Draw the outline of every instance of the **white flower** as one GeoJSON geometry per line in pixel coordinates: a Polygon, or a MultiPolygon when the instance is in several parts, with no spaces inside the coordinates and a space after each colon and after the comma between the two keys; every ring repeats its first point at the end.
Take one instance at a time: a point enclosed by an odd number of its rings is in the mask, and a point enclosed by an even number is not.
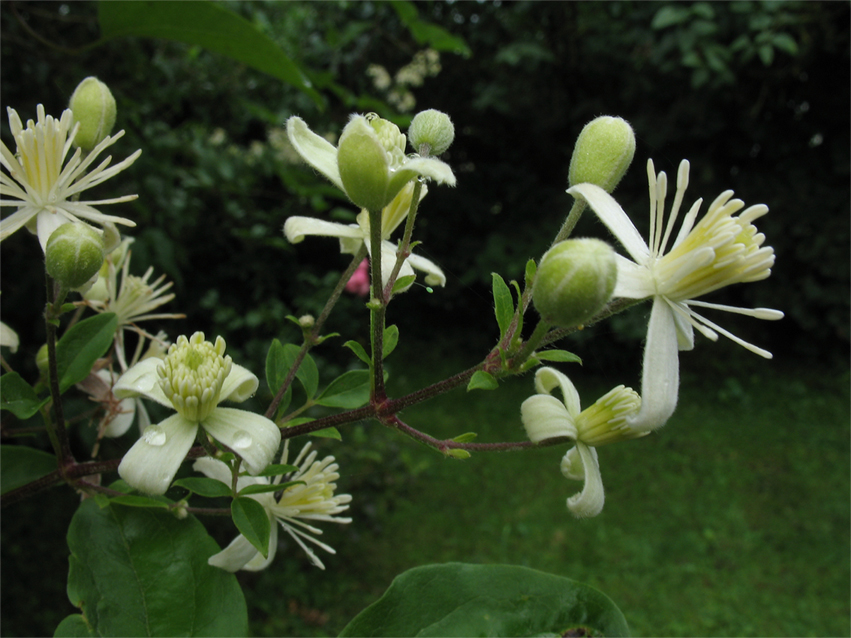
{"type": "MultiPolygon", "coordinates": [[[[315,566],[324,569],[323,563],[302,539],[307,540],[334,555],[334,549],[310,535],[323,532],[304,521],[318,521],[338,523],[350,523],[352,519],[335,516],[347,509],[352,499],[349,494],[334,495],[339,468],[333,456],[326,457],[321,461],[316,461],[317,454],[315,450],[308,454],[311,444],[307,443],[293,463],[300,469],[285,477],[286,482],[301,481],[305,483],[288,486],[278,498],[271,492],[248,495],[263,505],[270,519],[271,524],[268,554],[266,558],[243,536],[239,535],[228,547],[208,560],[208,564],[233,572],[240,570],[257,571],[264,569],[273,561],[276,553],[278,532],[275,519],[307,554],[315,566]]],[[[231,471],[223,462],[210,458],[202,458],[193,463],[193,469],[229,485],[231,481],[231,471]]],[[[237,479],[237,489],[254,484],[269,484],[269,479],[264,477],[255,478],[242,476],[237,479]]],[[[288,446],[287,440],[281,462],[287,464],[288,446]]],[[[277,476],[274,483],[280,482],[282,476],[277,476]]]]}
{"type": "Polygon", "coordinates": [[[769,277],[775,259],[773,248],[762,245],[765,238],[751,222],[768,212],[767,206],[761,204],[745,208],[742,200],[732,199],[733,191],[727,190],[714,200],[701,220],[696,222],[702,199],[698,199],[685,215],[679,231],[667,251],[688,183],[689,163],[684,159],[678,170],[677,189],[672,209],[665,225],[666,174],[656,174],[651,160],[647,165],[651,203],[649,245],[644,241],[627,215],[614,199],[599,187],[589,184],[578,184],[567,191],[584,199],[621,243],[634,261],[618,255],[618,280],[613,296],[636,299],[653,298],[644,357],[642,380],[642,410],[628,422],[636,430],[661,428],[676,408],[679,380],[678,350],[691,350],[694,345],[694,328],[713,341],[721,334],[760,356],[771,358],[770,353],[742,340],[696,312],[695,307],[719,310],[770,320],[782,319],[783,312],[764,308],[746,309],[695,300],[717,289],[740,282],[755,282],[769,277]]]}
{"type": "Polygon", "coordinates": [[[0,346],[5,346],[9,347],[12,353],[16,352],[19,346],[19,338],[16,332],[0,320],[0,346]]]}
{"type": "MultiPolygon", "coordinates": [[[[348,225],[305,217],[289,217],[284,226],[284,234],[291,243],[300,243],[306,235],[338,237],[340,242],[340,251],[344,254],[356,254],[362,245],[366,245],[371,256],[369,214],[363,209],[357,218],[357,224],[348,225]]],[[[382,240],[381,251],[383,284],[386,284],[396,260],[396,244],[386,240],[406,218],[409,210],[414,188],[414,183],[408,183],[382,212],[382,240]]],[[[437,265],[425,258],[412,254],[403,263],[399,273],[400,278],[414,274],[412,267],[427,273],[425,280],[428,285],[444,286],[446,281],[445,275],[437,265]]],[[[422,197],[426,195],[426,188],[422,188],[422,197]]]]}
{"type": "Polygon", "coordinates": [[[38,122],[28,121],[25,129],[15,109],[8,109],[10,127],[17,144],[17,155],[13,155],[4,143],[0,143],[0,162],[10,175],[0,173],[0,195],[13,198],[0,200],[0,206],[15,206],[18,210],[0,222],[0,242],[24,226],[37,235],[44,251],[50,234],[62,224],[84,220],[99,225],[109,222],[133,227],[135,223],[125,218],[102,214],[93,206],[125,202],[137,199],[137,194],[103,200],[75,201],[74,197],[112,177],[132,164],[140,155],[141,149],[109,169],[111,155],[90,172],[86,172],[101,152],[124,135],[122,131],[101,141],[84,160],[81,149],[77,149],[69,161],[62,167],[79,125],[74,125],[71,110],[65,110],[59,120],[46,116],[42,105],[37,105],[38,122]]]}
{"type": "Polygon", "coordinates": [[[258,378],[246,369],[232,363],[231,358],[223,356],[226,344],[221,337],[217,337],[215,345],[204,340],[204,334],[196,331],[189,340],[183,335],[170,347],[165,361],[155,358],[144,359],[121,376],[112,391],[119,398],[143,396],[178,411],[157,425],[150,425],[123,458],[118,469],[120,476],[132,486],[147,494],[164,494],[195,439],[199,427],[240,456],[251,474],[258,474],[268,465],[278,448],[281,438],[280,431],[274,422],[262,416],[243,410],[219,407],[220,402],[226,400],[241,402],[253,395],[259,384],[258,378]]]}
{"type": "Polygon", "coordinates": [[[566,438],[576,443],[566,454],[561,463],[561,470],[565,477],[585,482],[582,491],[567,499],[567,507],[576,517],[592,517],[601,513],[604,503],[604,493],[596,447],[602,445],[637,438],[648,434],[629,427],[628,420],[640,410],[641,399],[632,389],[620,385],[610,391],[585,410],[581,410],[579,394],[567,376],[549,366],[536,371],[535,386],[538,393],[525,400],[521,407],[521,417],[528,436],[534,443],[553,438],[566,438]],[[563,402],[550,394],[557,386],[563,395],[563,402]]]}

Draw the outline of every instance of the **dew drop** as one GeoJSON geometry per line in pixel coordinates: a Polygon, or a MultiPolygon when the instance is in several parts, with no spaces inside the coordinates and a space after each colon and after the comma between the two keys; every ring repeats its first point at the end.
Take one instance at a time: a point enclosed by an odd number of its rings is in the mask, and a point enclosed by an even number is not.
{"type": "Polygon", "coordinates": [[[252,445],[253,441],[250,435],[246,432],[241,430],[236,432],[233,440],[232,447],[239,449],[246,449],[252,445]]]}
{"type": "Polygon", "coordinates": [[[166,433],[158,425],[152,425],[145,429],[144,436],[145,441],[150,445],[158,447],[164,445],[167,439],[166,433]]]}

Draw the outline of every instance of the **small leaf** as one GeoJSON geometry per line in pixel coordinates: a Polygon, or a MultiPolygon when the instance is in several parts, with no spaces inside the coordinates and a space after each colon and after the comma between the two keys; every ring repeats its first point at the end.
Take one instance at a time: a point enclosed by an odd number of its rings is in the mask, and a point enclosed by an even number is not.
{"type": "Polygon", "coordinates": [[[92,633],[83,615],[79,614],[71,614],[61,621],[54,632],[54,638],[95,638],[95,634],[92,633]]]}
{"type": "MultiPolygon", "coordinates": [[[[303,358],[295,377],[298,378],[305,390],[308,399],[312,399],[316,393],[318,386],[318,369],[314,360],[308,353],[303,358]]],[[[288,359],[288,371],[292,366],[301,349],[300,347],[293,344],[288,344],[284,345],[284,353],[288,359]]]]}
{"type": "Polygon", "coordinates": [[[343,344],[344,346],[348,348],[362,361],[367,365],[371,365],[371,360],[362,345],[355,341],[351,340],[343,344]]]}
{"type": "Polygon", "coordinates": [[[264,507],[256,500],[246,497],[240,497],[233,500],[231,506],[231,512],[234,523],[240,532],[264,557],[268,557],[270,533],[271,529],[269,517],[264,507]]]}
{"type": "Polygon", "coordinates": [[[0,409],[8,410],[21,420],[25,420],[31,417],[44,405],[50,400],[50,396],[40,399],[33,388],[16,372],[9,372],[0,376],[0,409]]]}
{"type": "Polygon", "coordinates": [[[230,486],[218,480],[205,477],[190,477],[181,479],[174,482],[175,486],[182,487],[197,495],[211,498],[218,497],[226,497],[232,495],[232,491],[230,486]]]}
{"type": "Polygon", "coordinates": [[[497,273],[492,273],[492,286],[496,319],[500,330],[500,340],[504,336],[514,314],[514,308],[513,299],[509,288],[502,277],[497,273]]]}
{"type": "Polygon", "coordinates": [[[370,383],[370,374],[368,370],[353,370],[345,373],[333,381],[329,385],[316,400],[317,404],[329,407],[336,407],[346,409],[354,409],[364,405],[369,401],[370,383]]]}
{"type": "Polygon", "coordinates": [[[300,469],[296,466],[285,464],[274,464],[266,467],[263,471],[256,475],[259,477],[271,477],[289,473],[300,469]]]}
{"type": "Polygon", "coordinates": [[[474,432],[469,432],[457,436],[452,439],[455,442],[460,443],[464,443],[472,441],[479,436],[474,432]]]}
{"type": "Polygon", "coordinates": [[[157,508],[168,509],[169,503],[164,501],[160,501],[150,497],[138,495],[122,495],[110,499],[110,503],[132,507],[151,508],[157,508]]]}
{"type": "Polygon", "coordinates": [[[534,283],[534,279],[536,274],[537,268],[536,263],[534,259],[528,259],[525,269],[525,284],[526,288],[530,288],[534,283]]]}
{"type": "Polygon", "coordinates": [[[406,289],[413,284],[416,279],[416,275],[408,275],[397,278],[393,286],[392,290],[392,294],[395,294],[406,289]]]}
{"type": "Polygon", "coordinates": [[[480,370],[474,373],[468,384],[467,389],[468,392],[475,389],[488,390],[495,390],[498,386],[498,381],[490,373],[480,370]]]}
{"type": "Polygon", "coordinates": [[[329,438],[338,440],[342,441],[342,437],[339,431],[334,427],[327,428],[316,431],[309,433],[311,437],[312,436],[323,438],[329,438]]]}
{"type": "Polygon", "coordinates": [[[87,377],[97,359],[104,355],[112,344],[118,324],[117,316],[113,313],[102,313],[79,322],[68,329],[56,345],[57,373],[61,393],[87,377]]]}
{"type": "Polygon", "coordinates": [[[544,350],[535,352],[535,357],[544,361],[567,362],[573,362],[582,364],[581,358],[574,354],[564,350],[544,350]]]}
{"type": "Polygon", "coordinates": [[[4,494],[12,490],[25,485],[46,475],[57,469],[57,460],[55,456],[46,452],[24,445],[0,445],[0,488],[4,494]]]}
{"type": "Polygon", "coordinates": [[[689,7],[665,5],[655,15],[651,23],[651,28],[657,30],[665,28],[682,22],[686,20],[690,17],[690,12],[689,7]]]}
{"type": "Polygon", "coordinates": [[[445,455],[461,460],[463,460],[471,457],[471,454],[467,450],[455,448],[452,448],[445,451],[445,455]]]}
{"type": "Polygon", "coordinates": [[[300,484],[305,485],[305,481],[292,481],[280,484],[254,484],[246,486],[239,491],[239,496],[246,496],[252,494],[256,494],[274,492],[285,489],[290,486],[300,484]]]}
{"type": "Polygon", "coordinates": [[[798,52],[798,46],[794,38],[787,33],[777,33],[773,35],[772,42],[775,47],[791,55],[796,55],[798,52]]]}
{"type": "Polygon", "coordinates": [[[395,324],[385,328],[384,333],[382,355],[385,360],[393,351],[397,345],[399,337],[399,329],[395,324]]]}

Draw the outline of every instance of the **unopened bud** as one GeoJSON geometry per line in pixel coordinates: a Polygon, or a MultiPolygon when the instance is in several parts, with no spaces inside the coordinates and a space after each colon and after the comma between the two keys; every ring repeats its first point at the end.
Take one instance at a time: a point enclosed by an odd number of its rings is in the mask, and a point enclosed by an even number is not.
{"type": "Polygon", "coordinates": [[[94,147],[110,134],[116,119],[116,104],[115,100],[106,84],[92,76],[85,79],[78,85],[70,100],[69,106],[72,111],[74,118],[80,125],[73,143],[87,152],[91,151],[94,147]]]}
{"type": "Polygon", "coordinates": [[[87,289],[93,283],[104,261],[104,244],[100,234],[89,225],[81,222],[61,224],[49,237],[46,249],[46,268],[48,273],[63,289],[70,290],[87,289]]]}
{"type": "Polygon", "coordinates": [[[592,183],[611,193],[626,172],[633,158],[636,144],[633,130],[626,121],[618,117],[602,116],[593,120],[584,127],[577,140],[571,160],[568,177],[570,187],[582,183],[592,183]]]}
{"type": "Polygon", "coordinates": [[[442,112],[432,109],[418,113],[414,118],[408,130],[408,137],[413,147],[418,153],[423,145],[428,146],[428,155],[439,155],[446,151],[454,140],[454,126],[449,116],[442,112]]]}
{"type": "Polygon", "coordinates": [[[603,308],[611,298],[616,284],[617,269],[614,249],[601,240],[587,238],[566,240],[558,243],[545,253],[539,264],[533,286],[533,302],[543,320],[558,327],[571,327],[584,324],[603,308]]]}
{"type": "Polygon", "coordinates": [[[35,358],[35,362],[38,369],[44,379],[48,379],[49,367],[49,357],[47,344],[45,343],[38,350],[35,358]]]}
{"type": "Polygon", "coordinates": [[[388,194],[390,156],[375,130],[368,120],[361,116],[355,116],[344,129],[341,135],[338,147],[338,165],[341,181],[348,197],[355,204],[370,211],[379,211],[391,201],[394,194],[388,194]]]}
{"type": "Polygon", "coordinates": [[[315,318],[311,315],[307,314],[302,316],[298,320],[299,326],[305,329],[309,329],[313,327],[315,323],[315,318]]]}

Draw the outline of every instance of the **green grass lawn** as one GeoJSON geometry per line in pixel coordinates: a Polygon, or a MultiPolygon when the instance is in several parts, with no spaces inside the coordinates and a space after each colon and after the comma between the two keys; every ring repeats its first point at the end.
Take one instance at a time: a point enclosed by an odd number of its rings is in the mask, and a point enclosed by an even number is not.
{"type": "MultiPolygon", "coordinates": [[[[252,631],[257,635],[336,635],[358,611],[379,597],[397,574],[415,566],[450,561],[523,565],[589,583],[609,595],[623,611],[635,636],[848,636],[849,631],[849,376],[754,359],[734,363],[702,360],[697,352],[683,357],[684,376],[679,408],[665,429],[642,439],[600,448],[599,455],[606,495],[606,507],[598,518],[577,521],[567,511],[564,500],[581,486],[560,476],[559,461],[566,448],[551,448],[524,453],[476,454],[466,461],[451,460],[370,422],[343,430],[344,443],[314,438],[321,451],[336,454],[341,465],[340,490],[353,494],[351,526],[324,525],[323,539],[338,550],[335,556],[323,555],[327,570],[314,569],[294,542],[282,545],[272,566],[260,574],[238,573],[248,600],[252,631]]],[[[78,498],[65,489],[55,489],[3,511],[3,635],[50,635],[60,619],[74,611],[64,594],[68,552],[63,538],[78,498]]],[[[407,410],[402,416],[410,424],[441,438],[476,430],[480,441],[524,440],[518,407],[533,390],[532,375],[507,381],[496,392],[455,392],[407,410]]],[[[413,373],[391,376],[391,392],[397,396],[474,362],[412,351],[394,353],[389,364],[419,361],[413,373]]],[[[586,406],[621,380],[588,376],[583,367],[560,366],[574,377],[586,406]]],[[[229,521],[205,521],[221,545],[235,536],[229,521]]]]}
{"type": "MultiPolygon", "coordinates": [[[[575,520],[564,503],[580,486],[561,477],[558,465],[564,449],[553,448],[522,453],[477,454],[465,461],[450,460],[368,423],[343,436],[347,445],[321,444],[338,455],[342,468],[341,488],[353,494],[352,525],[327,530],[325,537],[339,553],[328,558],[326,572],[311,568],[292,545],[265,574],[239,576],[247,587],[253,631],[263,635],[334,635],[358,610],[378,598],[396,574],[418,565],[451,561],[518,564],[580,580],[605,591],[623,610],[635,636],[832,636],[849,634],[849,378],[790,369],[762,361],[723,374],[715,364],[703,379],[686,373],[675,418],[656,435],[598,450],[607,499],[603,514],[591,520],[575,520]]],[[[476,430],[480,441],[523,440],[518,406],[532,391],[532,375],[506,382],[497,392],[455,392],[408,410],[403,419],[440,438],[476,430]]],[[[421,377],[395,379],[399,393],[452,370],[451,364],[424,357],[421,377]]],[[[614,384],[597,379],[581,382],[577,367],[577,384],[587,405],[614,384]]]]}

